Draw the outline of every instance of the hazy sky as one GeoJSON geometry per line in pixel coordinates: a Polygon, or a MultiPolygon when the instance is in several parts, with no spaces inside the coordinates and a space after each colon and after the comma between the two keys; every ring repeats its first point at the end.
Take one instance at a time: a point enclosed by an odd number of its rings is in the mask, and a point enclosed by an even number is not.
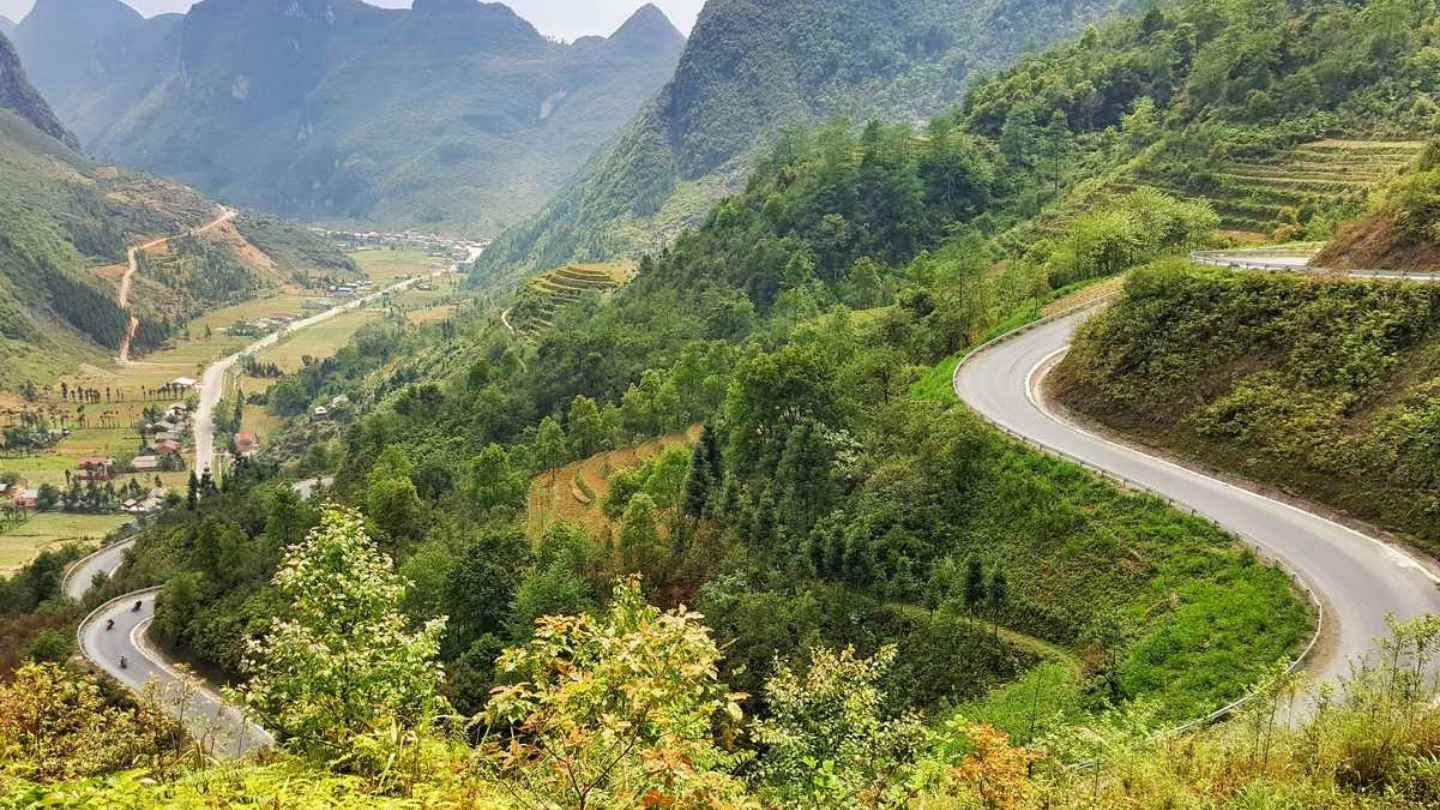
{"type": "MultiPolygon", "coordinates": [[[[545,34],[569,40],[588,34],[610,34],[643,4],[645,0],[502,0],[545,34]]],[[[679,28],[688,34],[705,0],[653,0],[679,28]]],[[[147,16],[188,9],[196,0],[123,0],[147,16]]],[[[0,0],[0,13],[17,21],[33,6],[34,0],[0,0]]],[[[365,0],[373,5],[389,7],[408,7],[412,0],[365,0]]]]}

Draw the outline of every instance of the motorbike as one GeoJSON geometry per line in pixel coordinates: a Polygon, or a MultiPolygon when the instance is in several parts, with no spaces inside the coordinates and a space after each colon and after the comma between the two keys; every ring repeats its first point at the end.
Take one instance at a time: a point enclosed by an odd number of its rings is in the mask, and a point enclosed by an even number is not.
{"type": "Polygon", "coordinates": [[[105,628],[106,632],[112,630],[114,625],[114,619],[108,619],[105,628]]]}
{"type": "Polygon", "coordinates": [[[132,608],[132,612],[140,612],[142,605],[142,600],[137,600],[132,608]]]}
{"type": "Polygon", "coordinates": [[[122,656],[119,661],[119,665],[121,669],[128,669],[128,659],[124,656],[122,656]]]}

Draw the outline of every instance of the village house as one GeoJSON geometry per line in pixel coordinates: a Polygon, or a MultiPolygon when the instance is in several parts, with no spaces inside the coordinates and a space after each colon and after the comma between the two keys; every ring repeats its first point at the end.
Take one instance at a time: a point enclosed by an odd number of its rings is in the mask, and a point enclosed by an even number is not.
{"type": "Polygon", "coordinates": [[[140,473],[152,473],[162,471],[162,461],[157,455],[144,455],[135,457],[132,461],[130,465],[133,472],[140,473]]]}
{"type": "Polygon", "coordinates": [[[331,415],[328,408],[321,406],[315,408],[312,414],[313,421],[319,422],[330,421],[331,415]]]}
{"type": "Polygon", "coordinates": [[[181,445],[178,440],[170,438],[164,438],[155,442],[152,448],[155,455],[178,455],[181,451],[181,445]]]}
{"type": "Polygon", "coordinates": [[[137,516],[151,515],[159,512],[163,509],[168,490],[161,488],[154,488],[144,499],[131,499],[126,501],[122,508],[126,513],[137,516]]]}
{"type": "Polygon", "coordinates": [[[105,482],[113,479],[115,462],[113,458],[97,457],[80,459],[78,479],[84,481],[105,482]]]}
{"type": "Polygon", "coordinates": [[[239,432],[234,437],[234,444],[237,455],[244,457],[253,457],[259,450],[259,441],[257,435],[252,432],[239,432]]]}
{"type": "Polygon", "coordinates": [[[12,500],[13,505],[18,508],[32,510],[38,508],[39,494],[39,490],[35,488],[27,488],[25,489],[17,489],[16,493],[12,500]]]}

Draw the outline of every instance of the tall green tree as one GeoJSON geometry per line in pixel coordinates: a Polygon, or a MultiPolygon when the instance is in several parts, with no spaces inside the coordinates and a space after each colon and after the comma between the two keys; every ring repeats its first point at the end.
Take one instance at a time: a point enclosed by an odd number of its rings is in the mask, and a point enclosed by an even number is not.
{"type": "Polygon", "coordinates": [[[251,643],[243,665],[250,678],[233,696],[290,750],[332,759],[354,753],[361,737],[393,726],[423,732],[446,706],[438,691],[444,676],[437,658],[446,620],[439,618],[414,629],[398,609],[407,585],[394,572],[390,558],[379,551],[356,513],[333,508],[325,510],[320,525],[300,544],[289,549],[272,582],[289,606],[284,616],[275,618],[265,636],[251,643]]]}
{"type": "Polygon", "coordinates": [[[657,576],[665,561],[666,549],[659,535],[659,521],[658,510],[654,501],[648,494],[641,493],[634,496],[625,511],[619,538],[619,548],[621,563],[626,572],[637,573],[653,578],[657,576]]]}
{"type": "Polygon", "coordinates": [[[594,400],[581,394],[572,402],[567,420],[570,444],[574,457],[584,459],[600,451],[605,443],[605,427],[599,410],[594,400]]]}

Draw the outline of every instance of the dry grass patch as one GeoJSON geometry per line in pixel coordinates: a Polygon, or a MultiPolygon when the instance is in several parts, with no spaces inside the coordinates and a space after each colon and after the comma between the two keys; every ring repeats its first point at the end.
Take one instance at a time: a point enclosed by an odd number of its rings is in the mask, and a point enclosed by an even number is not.
{"type": "Polygon", "coordinates": [[[561,468],[553,478],[549,473],[533,478],[528,498],[527,523],[529,535],[538,540],[545,528],[557,522],[563,522],[581,525],[595,537],[604,537],[609,532],[618,531],[618,522],[608,519],[601,508],[610,491],[609,479],[614,473],[640,466],[654,459],[667,449],[679,445],[690,445],[699,440],[701,429],[698,425],[683,433],[673,434],[627,448],[601,453],[561,468]]]}

